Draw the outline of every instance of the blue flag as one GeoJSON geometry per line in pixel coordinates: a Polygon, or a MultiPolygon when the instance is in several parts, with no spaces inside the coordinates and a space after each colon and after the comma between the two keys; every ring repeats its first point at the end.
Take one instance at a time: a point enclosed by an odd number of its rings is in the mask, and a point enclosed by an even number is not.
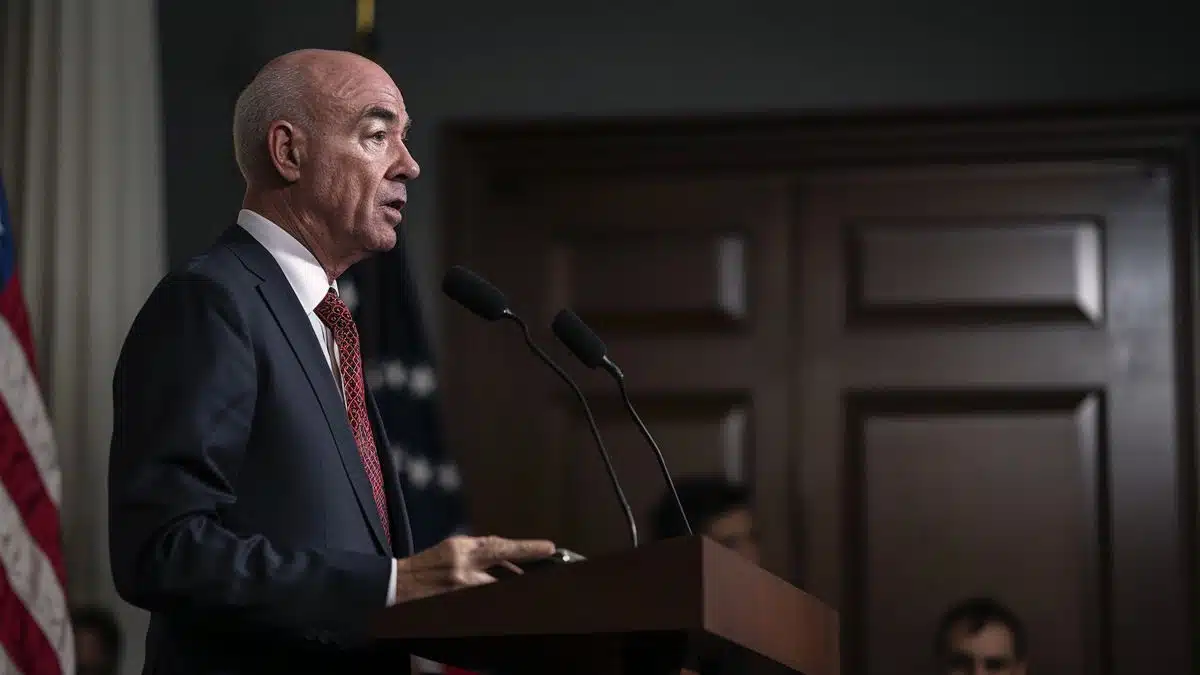
{"type": "Polygon", "coordinates": [[[457,465],[447,451],[442,433],[435,364],[410,267],[403,232],[394,250],[355,266],[339,282],[339,292],[353,311],[360,332],[367,383],[377,401],[408,508],[416,551],[424,550],[451,535],[465,530],[463,503],[460,494],[460,476],[457,465]]]}

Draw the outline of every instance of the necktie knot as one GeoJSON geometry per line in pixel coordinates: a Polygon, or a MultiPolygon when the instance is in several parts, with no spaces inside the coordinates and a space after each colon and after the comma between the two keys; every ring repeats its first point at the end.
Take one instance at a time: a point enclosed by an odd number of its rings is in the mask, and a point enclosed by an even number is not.
{"type": "Polygon", "coordinates": [[[353,317],[348,307],[332,287],[315,309],[316,316],[334,332],[335,336],[353,325],[353,317]]]}

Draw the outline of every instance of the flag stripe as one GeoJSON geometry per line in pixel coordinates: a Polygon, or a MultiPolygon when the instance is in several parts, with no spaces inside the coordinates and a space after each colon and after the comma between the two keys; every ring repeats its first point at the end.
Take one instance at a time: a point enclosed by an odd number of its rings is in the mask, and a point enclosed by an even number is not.
{"type": "MultiPolygon", "coordinates": [[[[23,671],[18,670],[16,665],[8,655],[5,649],[2,641],[0,641],[0,674],[8,675],[10,673],[16,675],[20,675],[23,671]]],[[[4,628],[0,625],[0,629],[4,628]]]]}
{"type": "MultiPolygon", "coordinates": [[[[43,551],[56,553],[59,549],[59,514],[50,501],[39,477],[37,468],[24,448],[20,435],[6,409],[0,405],[0,489],[6,490],[9,500],[13,503],[36,545],[43,551]]],[[[60,555],[49,555],[60,584],[64,582],[65,572],[60,555]]]]}
{"type": "Polygon", "coordinates": [[[0,565],[5,570],[11,591],[8,595],[17,597],[56,653],[63,672],[74,673],[74,651],[72,633],[69,623],[65,592],[46,553],[34,542],[7,490],[0,489],[0,540],[0,565]]]}
{"type": "Polygon", "coordinates": [[[34,373],[26,356],[33,350],[26,340],[21,340],[9,321],[21,304],[18,280],[14,275],[0,295],[0,305],[4,311],[0,320],[0,404],[0,470],[0,488],[7,490],[10,500],[18,507],[21,518],[36,544],[50,559],[60,584],[65,584],[65,571],[61,554],[59,500],[55,492],[61,490],[61,471],[57,464],[53,437],[34,373]]]}
{"type": "Polygon", "coordinates": [[[30,617],[22,602],[12,590],[7,575],[0,573],[0,648],[9,662],[0,659],[0,675],[19,673],[23,675],[64,675],[53,647],[30,617]]]}
{"type": "Polygon", "coordinates": [[[21,294],[18,279],[14,276],[0,294],[0,303],[6,306],[0,326],[0,396],[22,437],[26,450],[35,464],[42,484],[55,507],[60,509],[62,484],[61,471],[56,458],[56,450],[48,416],[28,355],[31,350],[18,337],[10,323],[14,304],[19,306],[21,294]]]}
{"type": "Polygon", "coordinates": [[[0,669],[23,675],[69,675],[75,672],[74,640],[68,610],[61,540],[60,516],[62,478],[49,417],[39,388],[28,316],[16,271],[16,257],[3,184],[0,180],[0,669]]]}

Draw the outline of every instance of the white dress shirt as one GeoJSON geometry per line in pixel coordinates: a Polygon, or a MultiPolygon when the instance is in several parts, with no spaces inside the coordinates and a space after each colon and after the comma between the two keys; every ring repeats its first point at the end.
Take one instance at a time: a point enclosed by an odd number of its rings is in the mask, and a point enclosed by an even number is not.
{"type": "MultiPolygon", "coordinates": [[[[314,256],[301,242],[277,225],[251,210],[244,209],[239,212],[237,222],[266,249],[279,265],[306,313],[338,386],[339,394],[345,403],[345,394],[342,385],[337,347],[332,332],[316,314],[315,310],[330,289],[337,291],[337,282],[330,282],[326,273],[314,256]]],[[[394,558],[386,598],[387,606],[394,604],[397,573],[397,566],[394,558]]]]}

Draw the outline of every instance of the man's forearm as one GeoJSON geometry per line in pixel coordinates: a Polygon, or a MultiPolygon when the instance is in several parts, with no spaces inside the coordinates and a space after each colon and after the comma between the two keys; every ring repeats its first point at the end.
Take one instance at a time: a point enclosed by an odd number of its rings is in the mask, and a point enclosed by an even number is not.
{"type": "Polygon", "coordinates": [[[304,634],[358,629],[380,608],[379,592],[388,580],[391,559],[371,554],[328,550],[285,550],[260,537],[241,538],[206,517],[196,517],[181,521],[160,536],[140,540],[126,535],[117,537],[113,547],[113,573],[118,592],[127,601],[146,610],[182,615],[192,618],[304,634]],[[155,551],[150,557],[139,554],[146,551],[155,551]]]}

